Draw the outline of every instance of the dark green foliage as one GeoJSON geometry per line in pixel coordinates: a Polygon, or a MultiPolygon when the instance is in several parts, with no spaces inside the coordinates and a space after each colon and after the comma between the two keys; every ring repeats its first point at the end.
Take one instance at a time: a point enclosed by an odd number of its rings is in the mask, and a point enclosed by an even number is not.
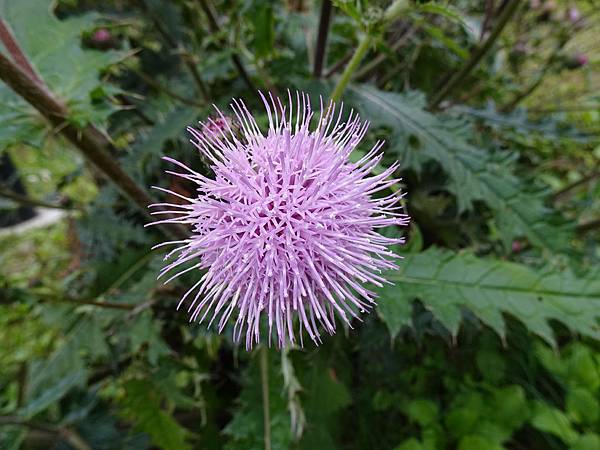
{"type": "Polygon", "coordinates": [[[402,325],[411,323],[410,301],[418,297],[443,325],[455,336],[458,332],[463,308],[470,310],[505,339],[506,329],[502,314],[507,313],[520,320],[533,332],[553,345],[555,341],[549,321],[553,320],[564,323],[573,331],[598,339],[598,318],[600,314],[600,284],[597,270],[579,278],[567,273],[550,270],[533,270],[518,264],[494,260],[477,258],[469,253],[455,254],[432,248],[425,252],[407,255],[400,270],[390,275],[389,279],[402,289],[386,287],[381,290],[380,314],[395,337],[402,325]],[[402,307],[397,303],[406,303],[402,307]]]}
{"type": "MultiPolygon", "coordinates": [[[[371,288],[379,294],[379,306],[316,347],[304,336],[305,348],[258,348],[250,352],[231,342],[231,326],[221,335],[189,321],[184,307],[176,312],[178,300],[201,275],[195,270],[166,285],[155,280],[166,252],[149,248],[167,239],[117,188],[31,106],[0,82],[0,149],[13,159],[29,198],[48,203],[65,214],[49,225],[0,238],[0,449],[187,450],[597,450],[600,446],[600,299],[598,225],[600,215],[598,83],[598,51],[591,45],[600,28],[591,1],[524,3],[481,58],[435,109],[430,103],[454,75],[469,64],[494,30],[503,3],[474,0],[451,2],[411,0],[397,19],[385,23],[390,0],[334,0],[321,80],[313,78],[321,1],[209,0],[0,0],[0,15],[47,89],[68,107],[67,121],[83,132],[91,125],[110,139],[106,150],[144,191],[155,185],[192,197],[197,186],[162,173],[173,168],[160,157],[171,156],[210,177],[210,163],[191,145],[185,128],[216,114],[213,103],[226,114],[232,98],[243,98],[261,126],[269,123],[254,88],[284,96],[296,85],[327,100],[358,44],[368,42],[365,58],[348,74],[342,100],[372,124],[364,143],[350,157],[357,162],[379,138],[387,141],[377,174],[398,159],[411,226],[397,271],[385,274],[394,284],[371,288]],[[576,7],[584,19],[573,24],[568,8],[576,7]],[[268,394],[269,433],[265,433],[265,389],[268,394]],[[590,61],[574,68],[581,52],[590,61]]],[[[0,178],[0,212],[28,202],[2,194],[11,184],[0,178]]],[[[16,62],[15,53],[0,42],[0,52],[16,62]]],[[[159,201],[178,201],[171,196],[154,193],[159,201]]],[[[381,232],[396,236],[403,230],[389,229],[381,232]]]]}

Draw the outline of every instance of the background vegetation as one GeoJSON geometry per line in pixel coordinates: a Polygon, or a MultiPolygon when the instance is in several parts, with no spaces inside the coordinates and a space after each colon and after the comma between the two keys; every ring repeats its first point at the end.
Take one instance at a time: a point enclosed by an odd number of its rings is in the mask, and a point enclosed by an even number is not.
{"type": "Polygon", "coordinates": [[[50,225],[16,233],[0,229],[0,445],[1,449],[275,449],[479,450],[538,449],[596,450],[600,448],[600,245],[600,148],[599,5],[592,0],[456,0],[452,1],[326,0],[172,0],[1,0],[0,13],[0,154],[16,166],[21,187],[14,176],[0,178],[0,214],[5,225],[31,205],[62,213],[50,225]],[[195,276],[162,287],[155,279],[163,254],[148,248],[165,239],[160,229],[143,229],[150,184],[189,193],[191,188],[164,176],[160,156],[167,154],[205,172],[207,165],[188,142],[184,127],[212,114],[211,103],[225,108],[232,97],[242,97],[263,120],[256,89],[284,93],[289,88],[340,98],[373,123],[368,139],[386,138],[384,166],[400,159],[412,222],[401,270],[391,275],[396,285],[380,290],[380,306],[353,330],[328,337],[322,346],[248,353],[231,343],[230,330],[220,336],[175,311],[175,303],[195,276]]]}

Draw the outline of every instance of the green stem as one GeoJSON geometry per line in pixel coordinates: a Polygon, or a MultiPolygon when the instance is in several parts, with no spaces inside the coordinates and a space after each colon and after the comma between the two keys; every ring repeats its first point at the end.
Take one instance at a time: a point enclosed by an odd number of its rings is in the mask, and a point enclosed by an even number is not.
{"type": "MultiPolygon", "coordinates": [[[[347,85],[353,76],[360,63],[367,52],[374,39],[372,34],[368,33],[361,38],[358,46],[337,83],[331,96],[331,100],[335,102],[340,99],[347,85]]],[[[386,10],[384,13],[382,26],[383,32],[389,24],[395,20],[409,7],[409,0],[395,0],[386,10]]]]}
{"type": "Polygon", "coordinates": [[[264,345],[259,348],[260,367],[262,391],[263,409],[264,433],[264,450],[271,450],[271,440],[270,417],[269,388],[268,363],[268,347],[264,345]]]}
{"type": "Polygon", "coordinates": [[[517,7],[521,4],[521,0],[508,0],[494,28],[485,42],[474,50],[469,59],[461,69],[452,76],[449,79],[438,91],[430,102],[430,107],[435,110],[447,96],[452,93],[455,88],[460,85],[465,78],[476,68],[479,63],[492,47],[509,21],[512,17],[518,8],[517,7]]]}
{"type": "Polygon", "coordinates": [[[346,87],[372,43],[372,37],[367,34],[362,37],[360,42],[353,55],[337,83],[331,96],[331,101],[337,102],[340,98],[346,87]]]}

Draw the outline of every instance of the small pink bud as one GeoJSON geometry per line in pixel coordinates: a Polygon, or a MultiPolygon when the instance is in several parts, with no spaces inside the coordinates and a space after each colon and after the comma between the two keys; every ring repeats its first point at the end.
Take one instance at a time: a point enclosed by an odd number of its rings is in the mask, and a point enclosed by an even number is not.
{"type": "Polygon", "coordinates": [[[109,41],[112,37],[111,33],[105,28],[100,28],[94,32],[93,37],[92,35],[92,40],[98,43],[104,43],[109,41]]]}
{"type": "Polygon", "coordinates": [[[576,7],[572,7],[568,9],[567,14],[568,20],[573,23],[577,23],[581,17],[581,13],[576,7]]]}
{"type": "Polygon", "coordinates": [[[587,55],[582,53],[580,53],[575,56],[576,63],[577,62],[579,66],[579,67],[587,65],[589,61],[589,59],[587,55]]]}
{"type": "Polygon", "coordinates": [[[516,240],[512,242],[512,244],[511,248],[513,253],[520,253],[523,249],[523,245],[521,241],[517,240],[516,240]]]}

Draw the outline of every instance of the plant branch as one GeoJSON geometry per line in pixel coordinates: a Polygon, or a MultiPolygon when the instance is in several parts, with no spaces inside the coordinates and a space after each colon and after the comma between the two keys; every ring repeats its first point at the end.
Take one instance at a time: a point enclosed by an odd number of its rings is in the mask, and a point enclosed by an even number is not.
{"type": "Polygon", "coordinates": [[[551,69],[559,56],[561,51],[570,40],[567,38],[560,41],[546,62],[536,78],[525,90],[518,94],[509,102],[505,105],[499,108],[499,111],[505,113],[513,111],[520,103],[528,97],[541,85],[550,69],[551,69]]]}
{"type": "Polygon", "coordinates": [[[477,47],[472,53],[469,59],[458,72],[451,76],[445,84],[440,87],[430,102],[430,108],[435,109],[451,94],[476,67],[493,46],[496,41],[516,11],[522,0],[508,0],[501,13],[496,24],[492,30],[489,36],[484,43],[477,47]]]}
{"type": "Polygon", "coordinates": [[[331,19],[332,8],[332,4],[331,0],[322,0],[319,25],[316,45],[314,65],[313,74],[315,78],[321,78],[326,51],[327,42],[331,19]]]}
{"type": "Polygon", "coordinates": [[[330,68],[326,71],[325,78],[327,79],[334,75],[337,72],[352,58],[353,52],[349,51],[339,60],[330,68]]]}
{"type": "Polygon", "coordinates": [[[4,188],[0,185],[0,197],[2,197],[23,205],[37,207],[41,207],[57,209],[70,210],[79,210],[80,208],[52,203],[46,202],[41,200],[33,199],[24,195],[19,194],[12,191],[4,188]]]}
{"type": "Polygon", "coordinates": [[[367,52],[373,40],[371,36],[366,33],[361,39],[352,57],[346,66],[331,95],[331,101],[337,102],[340,98],[342,94],[358,66],[367,52]]]}
{"type": "Polygon", "coordinates": [[[587,222],[581,224],[576,227],[577,232],[581,234],[600,228],[600,219],[597,219],[587,222]]]}
{"type": "Polygon", "coordinates": [[[564,200],[570,192],[578,187],[594,180],[600,178],[600,161],[598,161],[595,166],[591,173],[572,183],[568,185],[556,192],[552,196],[552,200],[556,202],[559,201],[564,200]]]}
{"type": "MultiPolygon", "coordinates": [[[[200,6],[207,18],[210,32],[217,35],[220,32],[221,28],[216,15],[212,6],[209,2],[209,0],[197,0],[200,6]]],[[[249,90],[252,92],[256,92],[256,88],[252,82],[238,54],[234,53],[231,56],[232,61],[236,69],[249,90]]]]}
{"type": "Polygon", "coordinates": [[[41,85],[45,84],[38,75],[23,52],[18,43],[15,39],[11,31],[9,26],[4,19],[0,17],[0,40],[14,60],[17,65],[33,80],[41,85]]]}
{"type": "Polygon", "coordinates": [[[55,436],[58,435],[66,441],[73,447],[78,450],[92,450],[92,447],[84,441],[76,431],[67,427],[62,427],[44,423],[31,421],[15,416],[0,416],[0,425],[12,425],[21,426],[44,433],[50,434],[55,436]]]}
{"type": "MultiPolygon", "coordinates": [[[[48,302],[69,303],[80,305],[85,306],[83,305],[95,306],[109,309],[132,310],[139,306],[138,304],[130,304],[93,300],[81,299],[42,292],[38,292],[32,291],[31,294],[36,297],[37,297],[42,301],[48,302]]],[[[17,300],[10,298],[4,298],[0,297],[0,304],[8,304],[13,303],[17,300]]]]}
{"type": "Polygon", "coordinates": [[[271,439],[270,416],[269,386],[268,361],[268,348],[265,344],[259,347],[260,368],[262,392],[263,412],[264,434],[264,450],[271,450],[271,439]]]}
{"type": "MultiPolygon", "coordinates": [[[[147,206],[154,202],[153,198],[125,172],[110,152],[112,145],[102,132],[92,124],[80,129],[68,121],[69,111],[65,104],[54,96],[46,87],[36,83],[20,68],[0,52],[0,77],[6,84],[40,113],[47,120],[54,126],[56,130],[70,142],[128,197],[138,206],[143,213],[153,219],[148,213],[147,206]]],[[[188,233],[183,227],[175,226],[167,229],[161,228],[166,234],[174,234],[178,237],[187,237],[188,233]]]]}
{"type": "MultiPolygon", "coordinates": [[[[380,54],[365,65],[355,74],[354,79],[360,80],[364,80],[380,65],[387,60],[388,56],[387,54],[380,54]]],[[[417,32],[418,28],[413,26],[412,26],[407,29],[407,31],[398,38],[389,48],[394,52],[398,50],[417,32]]]]}
{"type": "MultiPolygon", "coordinates": [[[[371,34],[367,33],[361,37],[359,44],[355,50],[353,55],[344,70],[331,95],[331,100],[335,102],[339,100],[349,82],[372,43],[374,38],[371,34]]],[[[409,6],[408,0],[396,0],[385,10],[382,25],[383,30],[388,25],[399,17],[409,6]]]]}
{"type": "Polygon", "coordinates": [[[479,40],[482,41],[487,31],[489,24],[494,12],[495,8],[495,0],[486,0],[485,7],[484,17],[482,22],[479,40]]]}

